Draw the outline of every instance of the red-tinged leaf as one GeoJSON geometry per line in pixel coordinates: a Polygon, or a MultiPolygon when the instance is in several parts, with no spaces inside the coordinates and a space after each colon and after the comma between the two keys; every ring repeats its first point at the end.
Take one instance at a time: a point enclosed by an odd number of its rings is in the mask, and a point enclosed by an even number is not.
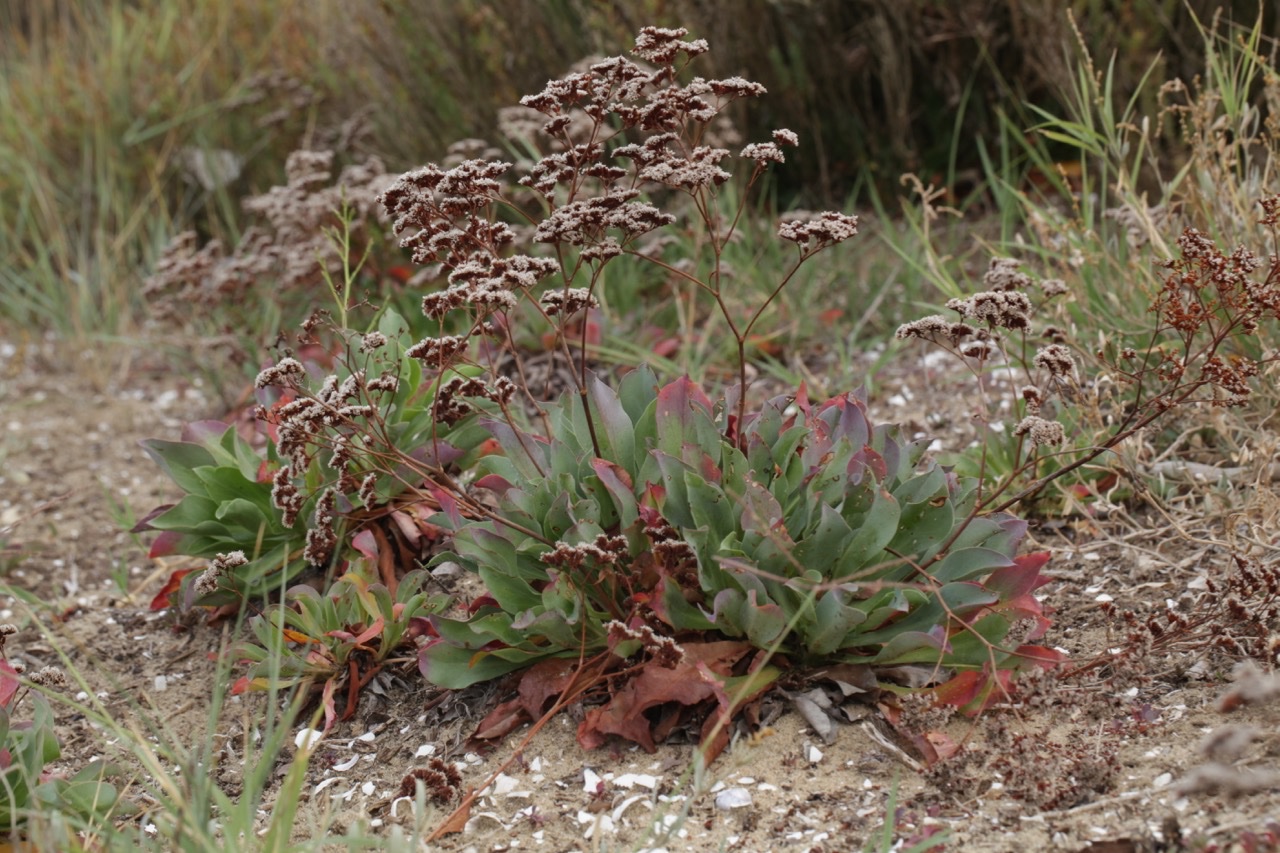
{"type": "MultiPolygon", "coordinates": [[[[1018,556],[1014,558],[1014,562],[1025,571],[1038,574],[1041,569],[1047,564],[1051,557],[1050,552],[1043,551],[1018,556]]],[[[1041,580],[1037,586],[1040,586],[1052,580],[1052,578],[1046,578],[1041,580]]]]}
{"type": "MultiPolygon", "coordinates": [[[[148,553],[149,558],[153,559],[177,554],[184,535],[177,531],[164,531],[159,534],[152,544],[148,553]]],[[[160,508],[167,509],[172,506],[160,508]]]]}
{"type": "Polygon", "coordinates": [[[379,551],[376,538],[371,530],[366,527],[358,532],[351,540],[351,545],[359,554],[376,563],[379,551]]]}
{"type": "Polygon", "coordinates": [[[807,391],[807,386],[805,382],[802,382],[797,390],[794,402],[798,410],[804,414],[807,418],[811,409],[811,405],[807,391]]]}
{"type": "Polygon", "coordinates": [[[486,607],[500,608],[500,605],[494,597],[488,594],[485,594],[478,597],[469,603],[467,607],[468,615],[474,615],[480,610],[486,607]]]}
{"type": "Polygon", "coordinates": [[[820,312],[818,318],[821,324],[825,326],[833,326],[844,317],[844,309],[832,308],[820,312]]]}
{"type": "Polygon", "coordinates": [[[12,764],[12,757],[10,751],[7,749],[0,749],[0,770],[7,770],[12,764]]]}
{"type": "Polygon", "coordinates": [[[457,529],[463,525],[463,517],[453,496],[445,490],[433,485],[428,485],[428,491],[435,500],[444,514],[457,529]]]}
{"type": "Polygon", "coordinates": [[[502,447],[500,442],[494,438],[490,438],[484,440],[476,449],[477,456],[482,457],[502,452],[502,447]]]}
{"type": "Polygon", "coordinates": [[[385,271],[386,276],[401,285],[406,284],[412,276],[414,271],[412,267],[401,265],[396,265],[387,268],[385,271]]]}
{"type": "Polygon", "coordinates": [[[173,508],[174,504],[166,504],[155,507],[151,510],[131,528],[129,532],[137,534],[142,533],[149,532],[154,529],[149,525],[152,520],[173,508]]]}
{"type": "Polygon", "coordinates": [[[274,468],[268,460],[264,460],[260,462],[256,478],[256,482],[261,483],[266,483],[271,482],[274,478],[274,468]]]}
{"type": "Polygon", "coordinates": [[[407,636],[411,639],[415,639],[419,637],[439,637],[438,632],[428,617],[416,616],[410,618],[407,632],[407,636]]]}
{"type": "Polygon", "coordinates": [[[507,479],[497,474],[488,474],[476,480],[474,485],[478,487],[488,489],[499,494],[503,494],[514,486],[507,479]]]}
{"type": "Polygon", "coordinates": [[[241,695],[250,691],[264,691],[270,688],[270,680],[264,677],[252,678],[245,676],[241,676],[233,685],[229,695],[241,695]]]}
{"type": "Polygon", "coordinates": [[[422,528],[412,516],[402,510],[396,510],[389,516],[396,528],[411,548],[420,548],[422,543],[422,528]]]}
{"type": "Polygon", "coordinates": [[[358,636],[355,640],[357,645],[364,645],[381,634],[385,628],[385,619],[379,616],[372,625],[358,636]]]}
{"type": "Polygon", "coordinates": [[[999,595],[1002,600],[1012,601],[1030,593],[1041,584],[1041,579],[1038,575],[1038,570],[1033,568],[1029,569],[1014,559],[1014,565],[995,570],[982,584],[985,588],[999,595]]]}
{"type": "Polygon", "coordinates": [[[7,660],[0,659],[0,707],[8,708],[20,686],[19,675],[7,660]]]}
{"type": "Polygon", "coordinates": [[[932,693],[939,705],[949,705],[959,708],[967,705],[978,697],[985,681],[984,673],[974,670],[966,670],[956,674],[953,678],[933,689],[932,693]]]}
{"type": "Polygon", "coordinates": [[[680,350],[682,343],[680,338],[669,337],[659,341],[651,347],[651,351],[660,358],[668,358],[680,350]]]}
{"type": "Polygon", "coordinates": [[[1052,669],[1068,659],[1066,654],[1055,649],[1037,645],[1025,644],[1020,646],[1014,651],[1014,655],[1024,660],[1027,664],[1038,666],[1044,669],[1052,669]]]}
{"type": "Polygon", "coordinates": [[[149,606],[150,611],[155,611],[167,609],[173,606],[172,597],[180,588],[182,579],[196,569],[190,568],[173,571],[170,575],[162,589],[154,596],[149,606]]]}
{"type": "Polygon", "coordinates": [[[325,721],[323,731],[326,735],[333,726],[337,718],[335,699],[335,695],[338,685],[337,680],[332,678],[325,682],[322,694],[321,702],[324,710],[324,715],[325,721]]]}

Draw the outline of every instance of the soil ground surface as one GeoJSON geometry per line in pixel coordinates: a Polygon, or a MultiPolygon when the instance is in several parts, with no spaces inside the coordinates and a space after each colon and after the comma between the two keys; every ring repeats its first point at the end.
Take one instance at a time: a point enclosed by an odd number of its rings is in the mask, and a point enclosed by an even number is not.
{"type": "MultiPolygon", "coordinates": [[[[662,743],[652,755],[627,744],[586,752],[577,745],[572,712],[550,722],[474,805],[464,831],[436,842],[444,850],[880,850],[886,818],[893,824],[889,838],[909,844],[932,834],[938,849],[976,851],[1078,850],[1117,851],[1266,849],[1269,816],[1280,815],[1276,789],[1197,792],[1185,781],[1209,760],[1201,742],[1224,725],[1257,727],[1229,757],[1237,778],[1264,778],[1278,760],[1277,712],[1261,704],[1225,715],[1216,704],[1231,682],[1231,659],[1182,646],[1139,660],[1128,673],[1100,668],[1046,688],[1037,701],[946,722],[943,729],[963,755],[924,773],[877,721],[878,711],[850,707],[828,743],[781,696],[769,706],[781,713],[764,730],[737,733],[731,746],[699,780],[690,775],[691,743],[662,743]]],[[[33,669],[58,661],[61,652],[111,714],[150,736],[187,744],[208,736],[209,695],[224,628],[148,604],[176,563],[152,564],[139,540],[122,531],[130,521],[178,494],[137,444],[146,437],[177,438],[183,422],[226,414],[191,376],[174,372],[153,352],[66,352],[64,345],[0,336],[0,565],[7,594],[0,597],[0,618],[24,629],[7,644],[11,659],[33,669]]],[[[309,769],[299,835],[327,819],[335,830],[362,822],[375,830],[411,820],[411,803],[395,800],[403,778],[435,756],[458,764],[465,787],[482,786],[529,733],[521,728],[486,756],[467,752],[464,743],[489,705],[506,697],[498,686],[444,698],[409,668],[381,679],[352,720],[338,724],[326,737],[309,769]]],[[[1206,540],[1189,541],[1161,518],[1135,528],[1136,508],[1118,521],[1073,519],[1035,527],[1028,548],[1052,550],[1052,583],[1041,590],[1055,622],[1046,640],[1082,662],[1121,645],[1122,633],[1102,604],[1143,612],[1190,605],[1192,592],[1231,569],[1228,552],[1206,540]]],[[[920,370],[882,378],[873,408],[881,418],[929,424],[965,420],[963,412],[938,412],[937,401],[961,399],[941,384],[921,403],[920,370]]],[[[112,743],[84,717],[60,708],[61,770],[73,771],[97,755],[131,761],[129,744],[112,743]]],[[[236,751],[263,700],[251,696],[230,698],[213,730],[227,745],[216,777],[234,795],[242,767],[236,751]]],[[[140,784],[125,791],[147,809],[140,784]]],[[[282,779],[291,757],[285,754],[276,773],[282,779]]],[[[450,809],[430,806],[437,823],[450,809]]]]}

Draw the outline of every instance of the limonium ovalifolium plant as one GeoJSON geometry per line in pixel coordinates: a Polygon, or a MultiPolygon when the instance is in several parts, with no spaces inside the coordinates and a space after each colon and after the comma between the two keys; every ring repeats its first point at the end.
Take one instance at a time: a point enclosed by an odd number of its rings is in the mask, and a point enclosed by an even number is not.
{"type": "MultiPolygon", "coordinates": [[[[792,667],[831,664],[922,666],[925,684],[952,683],[948,701],[976,709],[1006,695],[1011,673],[1022,667],[1052,665],[1056,653],[1032,645],[1048,624],[1035,597],[1044,555],[1017,556],[1027,525],[1010,514],[981,513],[976,484],[924,459],[922,444],[869,420],[864,399],[852,392],[815,404],[802,389],[753,404],[747,342],[801,266],[858,234],[858,217],[836,211],[783,219],[776,232],[795,252],[771,291],[753,309],[739,309],[721,256],[748,213],[750,192],[799,140],[785,128],[734,153],[712,143],[712,123],[736,102],[766,93],[757,82],[690,77],[689,65],[709,47],[680,29],[645,27],[629,57],[613,57],[554,81],[521,103],[543,116],[537,158],[520,166],[494,159],[470,159],[447,169],[433,164],[402,175],[380,197],[414,261],[434,271],[438,286],[422,297],[422,313],[437,331],[403,349],[420,369],[374,400],[360,390],[363,374],[314,382],[297,359],[282,359],[261,374],[258,385],[282,388],[293,401],[273,408],[282,465],[275,474],[275,505],[299,522],[311,505],[308,551],[313,559],[341,557],[351,508],[377,506],[375,470],[397,480],[438,544],[432,563],[453,562],[476,574],[486,591],[464,606],[428,615],[417,659],[426,678],[456,688],[522,669],[543,687],[538,696],[604,694],[578,731],[587,746],[616,733],[651,748],[654,736],[644,710],[666,701],[715,706],[721,721],[792,667]],[[684,377],[664,384],[643,364],[616,369],[612,378],[594,372],[585,316],[599,306],[615,264],[650,264],[693,287],[729,331],[736,357],[725,386],[707,389],[684,377]],[[533,322],[550,329],[561,383],[532,382],[515,329],[533,322]],[[701,257],[673,259],[652,247],[651,234],[672,226],[702,231],[701,257]],[[429,415],[433,428],[396,433],[383,428],[408,404],[429,415]],[[484,453],[459,453],[446,436],[485,433],[484,453]],[[329,471],[317,479],[314,462],[323,457],[329,471]]],[[[543,703],[515,700],[488,729],[491,734],[544,711],[543,703]]]]}

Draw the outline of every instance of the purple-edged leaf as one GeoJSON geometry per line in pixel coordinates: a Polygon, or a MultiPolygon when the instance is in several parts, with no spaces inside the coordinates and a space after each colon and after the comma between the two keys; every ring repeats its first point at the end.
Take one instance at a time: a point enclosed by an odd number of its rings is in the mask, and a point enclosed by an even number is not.
{"type": "Polygon", "coordinates": [[[631,477],[625,468],[607,460],[597,458],[591,461],[591,466],[612,500],[618,515],[621,528],[626,530],[638,519],[638,509],[631,477]]]}
{"type": "Polygon", "coordinates": [[[150,522],[171,508],[174,504],[165,504],[156,507],[151,510],[130,529],[129,533],[142,533],[151,531],[155,529],[150,524],[150,522]]]}
{"type": "Polygon", "coordinates": [[[1015,562],[1011,565],[996,571],[985,581],[984,585],[987,589],[1000,596],[1000,600],[1011,601],[1029,593],[1039,586],[1039,568],[1028,568],[1015,562]]]}
{"type": "Polygon", "coordinates": [[[505,478],[497,474],[488,474],[476,480],[474,485],[478,487],[488,489],[498,494],[502,494],[513,487],[513,484],[505,478]]]}
{"type": "Polygon", "coordinates": [[[686,376],[676,380],[659,390],[657,401],[656,414],[657,448],[677,459],[682,458],[682,447],[686,444],[695,444],[707,452],[711,449],[706,442],[709,428],[712,442],[718,434],[712,421],[712,403],[705,393],[686,376]]]}
{"type": "Polygon", "coordinates": [[[466,452],[446,442],[438,440],[433,441],[429,440],[409,454],[411,458],[429,467],[436,467],[443,468],[452,464],[464,456],[466,452]]]}
{"type": "Polygon", "coordinates": [[[871,471],[877,482],[882,483],[888,478],[889,469],[885,459],[868,445],[865,445],[851,457],[847,470],[850,475],[861,471],[863,465],[871,471]]]}
{"type": "Polygon", "coordinates": [[[170,556],[182,553],[180,549],[185,534],[175,531],[163,531],[154,540],[148,553],[148,557],[152,559],[165,556],[170,556]]]}
{"type": "Polygon", "coordinates": [[[783,510],[777,499],[762,485],[751,479],[745,481],[745,490],[740,499],[742,508],[740,523],[745,530],[765,531],[782,527],[784,519],[783,510]]]}

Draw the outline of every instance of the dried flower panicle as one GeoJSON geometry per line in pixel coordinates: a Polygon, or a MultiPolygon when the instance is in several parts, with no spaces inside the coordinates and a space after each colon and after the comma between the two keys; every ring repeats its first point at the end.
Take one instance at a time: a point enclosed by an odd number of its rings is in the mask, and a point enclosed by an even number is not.
{"type": "Polygon", "coordinates": [[[1017,424],[1012,432],[1015,437],[1026,436],[1035,447],[1050,446],[1055,446],[1063,444],[1065,440],[1065,429],[1061,423],[1049,420],[1030,414],[1017,424]]]}
{"type": "Polygon", "coordinates": [[[234,573],[235,569],[247,564],[248,560],[242,550],[226,553],[218,553],[207,568],[194,583],[194,590],[197,596],[203,596],[211,594],[217,591],[223,578],[234,573]]]}
{"type": "Polygon", "coordinates": [[[26,678],[31,684],[47,688],[59,689],[67,687],[69,682],[65,673],[61,668],[52,665],[43,667],[30,675],[26,678]]]}
{"type": "Polygon", "coordinates": [[[376,199],[390,181],[382,162],[376,158],[347,166],[333,178],[333,152],[303,150],[292,153],[286,164],[286,182],[244,202],[244,208],[265,224],[249,228],[231,252],[215,239],[200,247],[195,232],[180,233],[169,245],[143,285],[143,294],[159,318],[185,321],[192,306],[228,305],[242,300],[250,289],[270,279],[275,288],[294,290],[323,287],[324,275],[338,276],[348,258],[341,258],[329,233],[340,224],[336,212],[345,210],[349,218],[345,226],[353,254],[357,259],[381,234],[382,213],[376,199]]]}

